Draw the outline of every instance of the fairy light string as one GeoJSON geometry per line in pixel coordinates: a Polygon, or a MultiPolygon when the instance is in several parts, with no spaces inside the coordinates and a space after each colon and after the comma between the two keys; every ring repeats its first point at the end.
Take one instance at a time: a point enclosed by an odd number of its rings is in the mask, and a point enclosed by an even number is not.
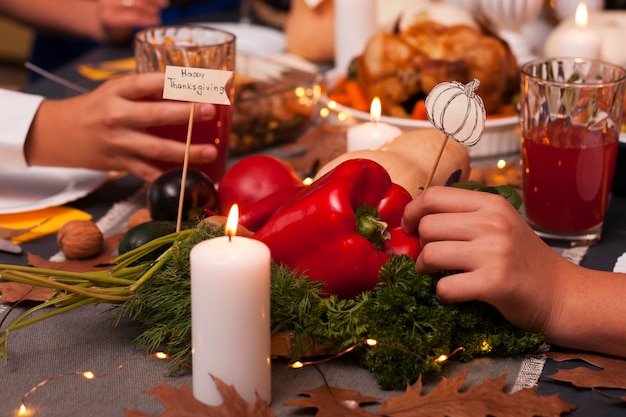
{"type": "MultiPolygon", "coordinates": [[[[417,353],[401,347],[396,346],[374,339],[369,338],[358,343],[354,344],[343,350],[331,356],[325,357],[321,359],[308,361],[296,361],[289,364],[289,367],[297,369],[312,365],[317,365],[331,361],[340,357],[352,351],[361,345],[365,345],[370,347],[379,346],[399,351],[406,354],[414,357],[423,362],[427,362],[427,359],[417,353]]],[[[466,350],[464,347],[459,347],[446,355],[441,355],[432,361],[439,363],[445,362],[451,357],[466,350]]],[[[486,340],[483,344],[487,344],[486,340]]]]}
{"type": "MultiPolygon", "coordinates": [[[[80,376],[87,380],[92,380],[107,377],[112,375],[126,367],[132,363],[152,358],[160,360],[167,360],[176,361],[185,367],[192,369],[190,364],[178,361],[163,352],[157,352],[153,354],[144,355],[126,360],[115,367],[101,374],[96,374],[91,371],[78,371],[61,374],[50,377],[41,381],[29,389],[22,397],[21,403],[16,416],[22,417],[33,416],[35,411],[27,407],[26,402],[29,397],[38,390],[50,383],[57,380],[69,377],[80,376]]],[[[422,361],[427,361],[422,356],[415,352],[374,339],[369,338],[357,343],[356,343],[337,353],[317,360],[305,361],[296,361],[289,364],[289,368],[298,369],[306,366],[317,365],[332,361],[343,356],[364,345],[370,347],[379,346],[399,351],[414,357],[422,361]]],[[[465,351],[465,347],[459,347],[449,353],[441,355],[433,360],[433,361],[441,364],[457,354],[465,351]]],[[[481,346],[481,350],[488,350],[490,347],[485,340],[481,346]]]]}
{"type": "MultiPolygon", "coordinates": [[[[126,360],[115,367],[101,374],[96,374],[91,371],[77,371],[56,375],[43,380],[38,383],[29,389],[22,397],[21,403],[19,407],[17,415],[21,417],[31,416],[34,415],[34,410],[29,409],[26,404],[27,398],[41,388],[54,381],[65,378],[75,376],[80,376],[87,380],[93,380],[98,378],[102,378],[110,376],[121,370],[132,363],[144,360],[151,358],[155,358],[161,360],[175,360],[163,352],[157,352],[153,354],[144,355],[126,360]]],[[[188,367],[188,364],[182,364],[188,367]]]]}

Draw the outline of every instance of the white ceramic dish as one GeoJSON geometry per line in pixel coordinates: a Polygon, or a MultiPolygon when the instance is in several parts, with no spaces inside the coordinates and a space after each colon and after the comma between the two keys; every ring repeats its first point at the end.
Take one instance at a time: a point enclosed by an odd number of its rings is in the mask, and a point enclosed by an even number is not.
{"type": "Polygon", "coordinates": [[[83,197],[101,186],[107,179],[109,173],[82,169],[31,167],[22,172],[0,173],[0,214],[21,213],[65,204],[83,197]]]}
{"type": "MultiPolygon", "coordinates": [[[[469,149],[472,158],[481,158],[494,157],[502,155],[512,154],[520,151],[521,139],[519,120],[519,116],[511,116],[487,120],[483,136],[477,144],[469,149]]],[[[431,128],[433,127],[431,123],[427,121],[418,120],[385,116],[381,116],[380,121],[386,123],[397,126],[405,131],[416,129],[431,128]]],[[[369,113],[360,111],[344,106],[338,104],[333,108],[336,113],[343,112],[347,117],[347,123],[362,122],[367,122],[371,120],[369,113]]],[[[321,101],[323,105],[328,105],[329,101],[328,97],[323,97],[321,101]]]]}
{"type": "Polygon", "coordinates": [[[286,51],[286,42],[284,34],[280,31],[275,29],[263,26],[250,24],[219,22],[203,22],[198,24],[214,27],[231,33],[236,36],[236,47],[237,53],[243,53],[251,55],[263,56],[286,51]]]}

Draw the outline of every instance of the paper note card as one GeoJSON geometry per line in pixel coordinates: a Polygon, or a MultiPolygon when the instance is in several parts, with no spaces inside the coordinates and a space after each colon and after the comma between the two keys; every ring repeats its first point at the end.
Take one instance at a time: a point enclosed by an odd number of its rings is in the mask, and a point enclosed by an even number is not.
{"type": "Polygon", "coordinates": [[[227,93],[227,84],[233,73],[232,71],[188,67],[170,66],[166,66],[163,98],[182,101],[199,102],[230,105],[230,100],[227,93]]]}

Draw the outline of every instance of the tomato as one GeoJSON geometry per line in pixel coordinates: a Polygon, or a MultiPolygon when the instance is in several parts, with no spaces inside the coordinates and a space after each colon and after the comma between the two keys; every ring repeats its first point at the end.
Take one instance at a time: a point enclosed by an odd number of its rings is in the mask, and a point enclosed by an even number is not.
{"type": "Polygon", "coordinates": [[[223,215],[227,215],[232,205],[236,203],[242,212],[253,204],[281,189],[301,185],[301,179],[292,167],[283,161],[275,157],[267,155],[252,155],[244,158],[234,164],[224,175],[220,181],[218,188],[218,212],[223,215]]]}
{"type": "MultiPolygon", "coordinates": [[[[182,168],[178,167],[169,170],[160,175],[149,187],[147,195],[147,207],[153,220],[167,220],[172,221],[177,220],[182,178],[182,168]]],[[[183,214],[182,221],[196,221],[205,216],[203,211],[215,209],[217,202],[217,192],[211,179],[205,173],[189,167],[187,173],[184,191],[183,214]]]]}

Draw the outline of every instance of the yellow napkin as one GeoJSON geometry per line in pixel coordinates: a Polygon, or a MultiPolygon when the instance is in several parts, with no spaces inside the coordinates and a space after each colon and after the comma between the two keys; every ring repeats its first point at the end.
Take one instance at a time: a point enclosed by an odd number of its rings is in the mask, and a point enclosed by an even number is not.
{"type": "Polygon", "coordinates": [[[135,72],[135,62],[134,57],[130,57],[111,61],[107,61],[96,64],[82,64],[78,66],[77,70],[79,74],[93,81],[100,81],[116,77],[122,75],[135,72]]]}
{"type": "Polygon", "coordinates": [[[46,222],[28,232],[11,239],[13,242],[18,244],[50,234],[57,232],[66,222],[76,219],[85,220],[91,220],[92,216],[88,213],[74,208],[62,206],[58,206],[21,213],[9,214],[4,214],[0,215],[0,227],[6,227],[16,229],[26,228],[45,221],[46,222]]]}

